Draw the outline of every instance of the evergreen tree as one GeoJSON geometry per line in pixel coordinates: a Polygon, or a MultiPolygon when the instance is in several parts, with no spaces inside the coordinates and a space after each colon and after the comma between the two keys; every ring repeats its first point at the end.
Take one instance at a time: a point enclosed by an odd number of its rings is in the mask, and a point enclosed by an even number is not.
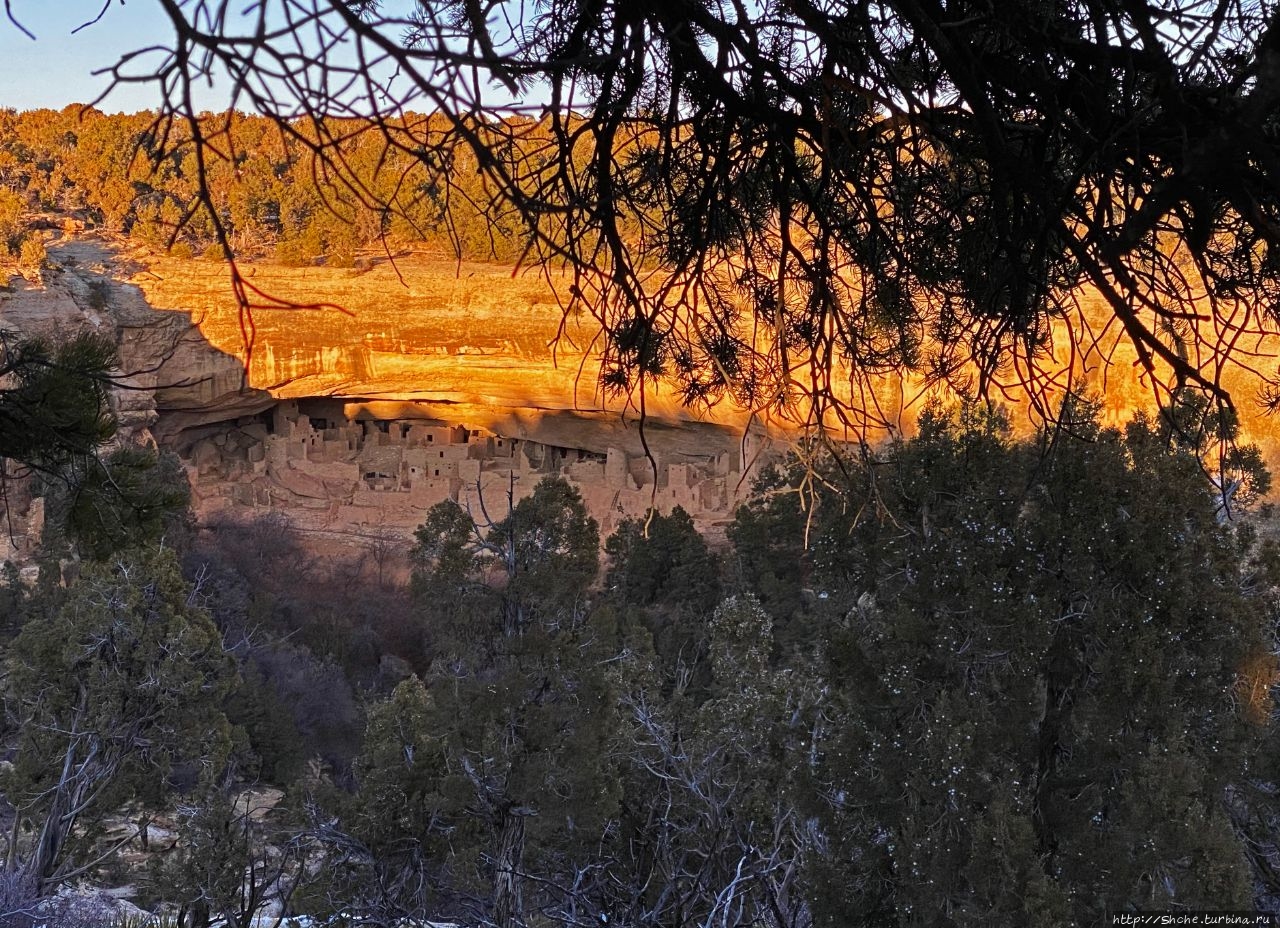
{"type": "Polygon", "coordinates": [[[157,544],[163,541],[173,546],[183,541],[189,528],[190,485],[179,458],[173,453],[133,447],[121,447],[99,458],[75,486],[54,487],[54,498],[46,511],[60,521],[65,520],[68,534],[83,556],[104,559],[123,549],[157,544]]]}
{"type": "Polygon", "coordinates": [[[191,492],[177,456],[133,447],[118,447],[108,453],[102,447],[116,435],[117,421],[110,402],[111,377],[117,362],[114,340],[100,333],[84,332],[61,338],[26,336],[0,331],[0,472],[5,476],[36,475],[47,502],[46,530],[42,542],[46,559],[56,557],[73,540],[85,556],[104,558],[124,548],[153,544],[166,534],[181,536],[191,492]]]}
{"type": "Polygon", "coordinates": [[[788,928],[808,923],[808,905],[801,886],[803,863],[812,846],[801,798],[812,785],[813,741],[820,717],[821,687],[812,667],[773,668],[773,620],[750,595],[726,599],[714,612],[707,626],[709,681],[702,698],[692,699],[678,690],[669,697],[652,686],[641,662],[623,666],[622,681],[627,730],[618,747],[624,751],[622,815],[617,836],[608,845],[611,861],[606,908],[611,922],[652,925],[729,924],[788,928]]]}
{"type": "Polygon", "coordinates": [[[178,902],[178,923],[185,928],[207,928],[215,922],[225,928],[252,928],[263,923],[263,910],[274,901],[287,905],[307,866],[298,854],[304,845],[297,834],[264,821],[252,790],[235,794],[233,768],[229,768],[216,782],[208,784],[199,796],[178,804],[178,839],[169,853],[149,860],[152,887],[165,899],[178,902]]]}
{"type": "Polygon", "coordinates": [[[331,894],[346,901],[346,906],[376,917],[428,917],[448,901],[450,836],[456,829],[457,802],[440,791],[447,771],[444,741],[437,729],[440,719],[430,693],[419,679],[413,676],[398,684],[389,698],[370,706],[363,753],[354,764],[359,792],[350,804],[344,825],[345,833],[359,849],[358,855],[346,855],[359,865],[335,869],[331,894]]]}
{"type": "Polygon", "coordinates": [[[97,448],[113,436],[117,425],[110,409],[108,393],[110,373],[117,364],[113,341],[98,333],[81,333],[60,341],[44,337],[19,336],[0,330],[0,461],[54,475],[83,472],[97,448]]]}
{"type": "Polygon", "coordinates": [[[727,533],[732,549],[730,560],[736,588],[753,595],[774,619],[776,645],[782,653],[808,649],[818,632],[814,625],[809,544],[813,507],[819,504],[816,497],[805,499],[797,488],[801,471],[772,465],[763,471],[754,483],[751,504],[738,507],[727,533]]]}
{"type": "Polygon", "coordinates": [[[853,519],[828,506],[815,548],[815,569],[846,615],[828,634],[828,672],[838,726],[822,750],[823,822],[830,853],[811,857],[814,907],[820,923],[831,925],[1094,925],[1113,912],[1171,907],[1239,909],[1251,906],[1250,871],[1226,810],[1228,795],[1245,776],[1259,733],[1231,699],[1247,655],[1264,651],[1268,601],[1241,584],[1245,541],[1215,520],[1212,497],[1193,455],[1170,450],[1151,424],[1139,418],[1123,433],[1097,429],[1087,407],[1068,412],[1077,427],[1035,443],[1011,441],[1001,421],[971,414],[959,419],[933,411],[923,418],[919,437],[900,443],[874,464],[880,509],[853,519]]]}
{"type": "Polygon", "coordinates": [[[685,510],[677,505],[669,515],[655,514],[648,520],[628,518],[624,520],[606,542],[605,549],[611,560],[606,586],[612,595],[625,604],[645,607],[660,606],[684,610],[692,614],[709,614],[718,602],[720,587],[717,561],[685,510]]]}
{"type": "Polygon", "coordinates": [[[619,611],[617,620],[625,642],[645,655],[652,655],[663,692],[692,690],[705,691],[709,670],[707,665],[708,621],[720,597],[719,563],[683,508],[677,506],[669,516],[654,513],[648,523],[638,519],[625,519],[604,545],[610,564],[605,583],[609,599],[619,611]],[[637,642],[641,629],[646,642],[637,642]]]}
{"type": "Polygon", "coordinates": [[[206,613],[191,604],[191,594],[170,551],[135,548],[108,565],[90,565],[47,620],[30,620],[9,648],[4,685],[6,721],[18,737],[13,766],[5,775],[2,789],[32,833],[7,849],[7,869],[27,871],[43,891],[86,870],[95,860],[90,852],[101,817],[135,794],[153,794],[178,763],[194,764],[196,769],[220,770],[230,743],[230,731],[220,708],[233,678],[219,635],[206,613]]]}
{"type": "Polygon", "coordinates": [[[804,528],[806,515],[799,493],[790,486],[789,475],[776,466],[769,466],[754,483],[752,504],[738,508],[727,537],[733,545],[739,583],[747,586],[777,618],[791,615],[801,601],[806,569],[804,528]]]}
{"type": "Polygon", "coordinates": [[[455,887],[489,897],[489,916],[503,928],[519,925],[533,908],[555,909],[576,904],[573,892],[558,896],[541,883],[526,896],[526,873],[571,874],[585,866],[616,807],[616,778],[610,770],[610,740],[614,734],[614,700],[606,671],[613,634],[587,609],[587,591],[597,572],[599,532],[576,491],[561,479],[546,478],[504,518],[482,531],[455,503],[435,506],[419,536],[417,588],[429,596],[420,600],[436,657],[425,684],[429,700],[421,703],[443,760],[432,791],[440,796],[440,814],[450,828],[455,887]],[[441,590],[456,591],[452,602],[440,602],[428,593],[441,590]]]}

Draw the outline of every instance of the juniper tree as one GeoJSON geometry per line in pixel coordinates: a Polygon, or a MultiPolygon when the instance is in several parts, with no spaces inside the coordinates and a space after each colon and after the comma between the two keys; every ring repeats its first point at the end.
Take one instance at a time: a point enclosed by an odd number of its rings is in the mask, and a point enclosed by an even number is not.
{"type": "Polygon", "coordinates": [[[641,661],[623,665],[620,681],[626,726],[617,746],[621,755],[622,809],[617,834],[604,846],[610,858],[604,896],[608,920],[625,924],[750,924],[776,928],[804,928],[811,923],[809,902],[801,886],[807,853],[815,849],[803,800],[812,787],[813,739],[821,731],[821,683],[812,665],[774,663],[773,619],[749,594],[723,601],[706,620],[707,684],[696,697],[654,686],[641,661]]]}
{"type": "Polygon", "coordinates": [[[776,465],[763,470],[754,483],[752,504],[737,509],[726,534],[733,547],[731,561],[738,584],[755,595],[780,625],[787,625],[804,607],[804,591],[807,583],[808,563],[806,533],[807,511],[806,502],[788,480],[790,475],[776,465]]]}
{"type": "Polygon", "coordinates": [[[369,704],[363,751],[354,762],[355,794],[349,796],[338,792],[311,801],[309,837],[323,860],[303,891],[305,908],[321,914],[346,913],[377,923],[429,918],[458,908],[460,895],[470,903],[468,873],[455,882],[452,849],[460,812],[458,797],[441,791],[449,769],[438,710],[425,684],[414,675],[400,682],[388,697],[369,704]]]}
{"type": "MultiPolygon", "coordinates": [[[[1245,581],[1248,552],[1240,535],[1214,518],[1213,498],[1191,453],[1170,451],[1156,428],[1140,418],[1123,432],[1098,429],[1088,408],[1067,411],[1073,430],[1015,443],[998,420],[927,414],[918,437],[895,445],[874,463],[875,507],[824,507],[814,550],[815,572],[843,616],[826,634],[833,728],[821,751],[819,803],[829,853],[812,857],[812,898],[820,923],[834,925],[1092,925],[1112,912],[1183,905],[1195,908],[1250,908],[1252,887],[1243,844],[1233,830],[1227,800],[1246,779],[1265,730],[1236,701],[1240,676],[1254,656],[1267,654],[1270,596],[1245,581]]],[[[869,471],[852,468],[851,494],[869,486],[869,471]]]]}
{"type": "MultiPolygon", "coordinates": [[[[424,682],[429,699],[422,705],[438,766],[432,786],[440,822],[449,829],[453,887],[484,899],[483,914],[503,928],[519,925],[530,912],[573,910],[580,900],[572,888],[574,875],[591,866],[591,853],[616,805],[615,778],[610,771],[609,742],[614,733],[614,702],[606,670],[613,636],[588,610],[586,596],[597,570],[599,535],[577,492],[561,479],[547,477],[501,521],[481,528],[454,502],[434,506],[419,534],[417,587],[434,661],[424,682]],[[529,874],[550,880],[529,883],[529,874]]],[[[376,783],[388,773],[365,767],[365,777],[376,783]]],[[[393,757],[395,752],[383,748],[374,756],[393,757]]]]}
{"type": "Polygon", "coordinates": [[[287,908],[294,892],[308,870],[302,851],[309,846],[301,832],[275,824],[256,804],[254,791],[236,792],[234,767],[229,767],[223,774],[207,784],[198,796],[184,798],[177,803],[178,835],[174,846],[165,854],[152,857],[148,863],[152,891],[178,905],[178,924],[185,928],[206,928],[215,923],[226,928],[250,928],[268,918],[263,911],[275,903],[287,908]]]}
{"type": "Polygon", "coordinates": [[[102,817],[136,794],[153,794],[178,764],[191,764],[198,770],[219,771],[230,746],[230,730],[220,708],[234,677],[220,637],[206,613],[195,605],[171,551],[134,548],[107,564],[91,564],[49,615],[28,622],[8,649],[4,687],[6,724],[16,738],[13,766],[3,777],[3,792],[16,811],[15,827],[6,847],[6,869],[28,873],[43,893],[80,874],[103,858],[92,851],[102,817]]]}
{"type": "Polygon", "coordinates": [[[667,694],[692,688],[705,691],[709,669],[706,655],[709,619],[720,598],[719,562],[683,508],[677,506],[668,517],[654,512],[648,520],[625,519],[604,545],[611,564],[605,580],[608,600],[618,609],[617,621],[622,646],[634,648],[641,660],[651,655],[659,684],[667,694]]]}

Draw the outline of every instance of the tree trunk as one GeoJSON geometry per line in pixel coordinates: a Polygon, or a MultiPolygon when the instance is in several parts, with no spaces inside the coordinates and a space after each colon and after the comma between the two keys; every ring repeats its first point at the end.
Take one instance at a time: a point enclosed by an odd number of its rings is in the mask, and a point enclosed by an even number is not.
{"type": "Polygon", "coordinates": [[[36,880],[38,894],[42,897],[51,893],[56,887],[58,882],[54,877],[62,850],[76,819],[68,813],[74,806],[74,799],[67,796],[63,787],[59,785],[42,824],[36,842],[32,848],[28,869],[36,880]]]}
{"type": "Polygon", "coordinates": [[[211,918],[211,911],[207,900],[200,898],[191,903],[189,911],[189,915],[188,928],[208,928],[211,918]]]}
{"type": "Polygon", "coordinates": [[[508,810],[503,813],[499,828],[494,887],[494,917],[498,928],[521,928],[523,921],[522,879],[521,874],[525,835],[524,817],[514,810],[508,810]]]}
{"type": "Polygon", "coordinates": [[[102,776],[110,776],[103,768],[99,742],[91,736],[86,744],[80,727],[88,697],[83,685],[79,689],[77,705],[69,726],[70,740],[64,751],[59,781],[50,791],[52,795],[26,868],[36,882],[37,892],[42,897],[54,891],[59,881],[55,877],[64,845],[74,829],[85,798],[102,776]]]}

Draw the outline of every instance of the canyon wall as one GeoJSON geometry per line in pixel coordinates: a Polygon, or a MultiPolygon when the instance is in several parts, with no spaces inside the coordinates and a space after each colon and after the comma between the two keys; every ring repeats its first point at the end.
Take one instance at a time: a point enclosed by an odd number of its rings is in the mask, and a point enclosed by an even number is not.
{"type": "MultiPolygon", "coordinates": [[[[114,332],[125,372],[115,397],[123,441],[154,442],[181,454],[191,478],[197,515],[204,520],[282,513],[318,542],[350,546],[408,537],[436,501],[454,499],[497,520],[544,475],[561,474],[579,488],[605,534],[624,518],[681,505],[712,536],[720,535],[750,487],[753,470],[779,454],[795,431],[726,402],[710,411],[692,410],[661,393],[648,399],[643,427],[634,408],[599,393],[594,321],[564,316],[551,283],[539,274],[413,255],[363,258],[356,268],[244,266],[247,291],[262,305],[246,316],[232,295],[227,268],[217,262],[162,257],[121,241],[80,233],[49,242],[49,264],[38,282],[12,278],[0,302],[0,326],[21,331],[90,327],[114,332]]],[[[1128,348],[1104,332],[1088,350],[1061,359],[1062,369],[1103,399],[1105,423],[1117,426],[1153,404],[1153,391],[1128,348]]],[[[1261,444],[1267,461],[1280,461],[1280,424],[1256,411],[1257,376],[1240,370],[1224,378],[1244,413],[1248,438],[1261,444]]],[[[886,377],[870,400],[896,428],[907,432],[929,389],[920,382],[886,377]]],[[[29,552],[40,528],[40,507],[15,489],[13,526],[0,558],[29,552]]],[[[1036,417],[1010,397],[1015,429],[1031,430],[1036,417]]]]}
{"type": "MultiPolygon", "coordinates": [[[[542,278],[518,278],[491,266],[461,266],[414,256],[353,271],[272,267],[247,268],[255,288],[299,302],[335,304],[311,309],[256,309],[249,348],[223,265],[161,258],[123,244],[82,234],[49,244],[50,263],[38,282],[14,278],[0,303],[0,326],[24,332],[85,327],[111,331],[120,345],[123,378],[113,395],[122,424],[119,442],[154,443],[177,452],[187,465],[197,516],[204,521],[282,513],[322,551],[408,538],[434,503],[451,498],[496,521],[546,475],[562,475],[577,487],[606,535],[623,519],[683,506],[711,536],[719,536],[750,488],[752,470],[776,456],[786,438],[748,421],[742,411],[725,408],[714,422],[658,398],[644,422],[624,404],[605,402],[595,389],[597,370],[589,364],[589,325],[562,325],[562,312],[542,278]]],[[[18,519],[0,559],[31,553],[40,529],[40,509],[18,493],[12,500],[18,519]]]]}

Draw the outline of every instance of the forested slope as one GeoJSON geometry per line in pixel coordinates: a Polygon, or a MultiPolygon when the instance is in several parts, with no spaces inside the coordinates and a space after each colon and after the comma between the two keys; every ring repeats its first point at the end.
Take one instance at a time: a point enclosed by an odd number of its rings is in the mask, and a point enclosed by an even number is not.
{"type": "Polygon", "coordinates": [[[4,773],[10,882],[46,891],[74,875],[134,882],[139,901],[201,925],[219,916],[239,926],[268,904],[321,917],[358,914],[379,925],[410,916],[508,928],[537,925],[1089,925],[1131,909],[1274,907],[1276,885],[1274,658],[1277,552],[1246,523],[1221,522],[1193,453],[1177,448],[1167,427],[1140,419],[1123,432],[1098,428],[1095,408],[1076,404],[1067,430],[1014,441],[1002,420],[973,411],[929,410],[918,435],[857,459],[770,473],[734,519],[727,552],[711,551],[683,512],[625,524],[604,542],[573,488],[550,477],[496,524],[447,501],[434,508],[417,534],[412,585],[398,589],[370,563],[308,564],[281,521],[222,525],[195,537],[154,523],[124,526],[114,545],[94,545],[96,527],[48,539],[50,572],[35,589],[5,588],[5,741],[14,763],[4,773]],[[270,815],[249,815],[242,791],[251,784],[279,786],[285,798],[270,815]],[[49,581],[72,544],[87,560],[68,588],[49,581]],[[175,829],[174,841],[139,851],[153,814],[175,829]],[[106,832],[129,802],[140,827],[106,832]],[[127,848],[133,868],[110,867],[127,848]]]}
{"type": "MultiPolygon", "coordinates": [[[[320,258],[339,266],[350,266],[358,248],[381,247],[384,240],[421,245],[459,258],[515,263],[528,241],[517,218],[494,215],[475,168],[461,148],[448,165],[425,164],[406,151],[387,150],[374,135],[360,134],[340,154],[368,189],[363,191],[316,175],[312,155],[264,118],[237,115],[219,147],[202,149],[207,168],[206,178],[236,252],[245,257],[266,256],[288,263],[307,263],[320,258]],[[395,204],[394,210],[372,208],[375,201],[395,204]],[[448,185],[432,181],[443,172],[451,179],[448,185]]],[[[0,112],[0,240],[16,257],[23,241],[22,214],[43,211],[77,214],[110,232],[124,233],[157,246],[178,248],[178,254],[199,254],[216,243],[209,218],[191,210],[198,189],[199,165],[195,148],[156,135],[152,114],[110,115],[76,105],[59,111],[0,112]],[[162,141],[178,151],[161,150],[162,141]]]]}

